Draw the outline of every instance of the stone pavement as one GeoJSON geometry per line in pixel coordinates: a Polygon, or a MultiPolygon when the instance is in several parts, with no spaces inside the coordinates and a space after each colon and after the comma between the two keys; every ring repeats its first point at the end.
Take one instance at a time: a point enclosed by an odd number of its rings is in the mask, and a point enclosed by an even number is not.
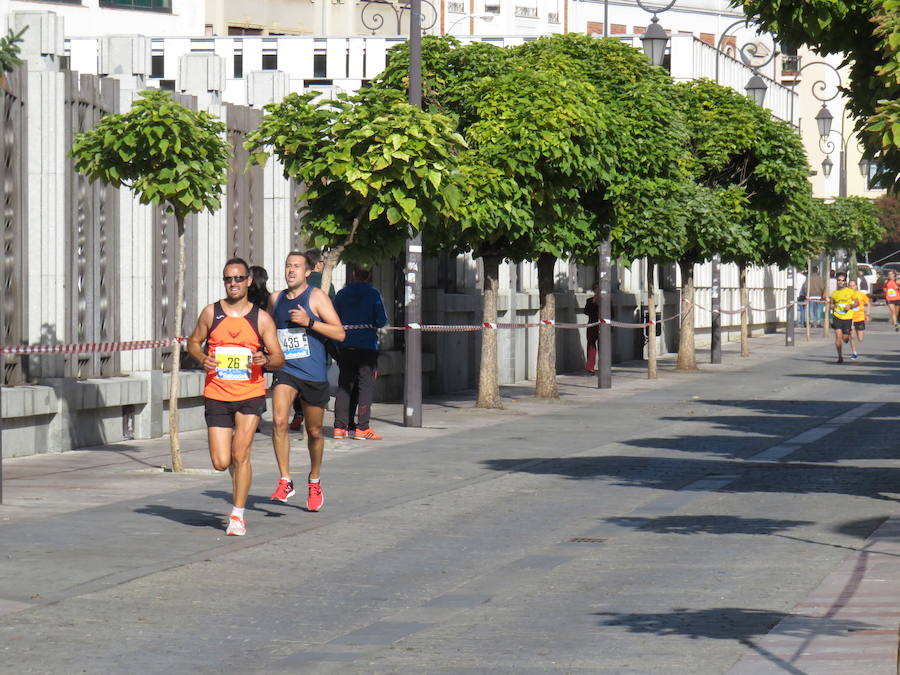
{"type": "MultiPolygon", "coordinates": [[[[820,338],[787,351],[780,334],[753,339],[753,357],[739,360],[727,344],[723,366],[704,366],[701,375],[671,372],[662,358],[660,380],[647,381],[640,363],[616,368],[612,391],[598,391],[592,378],[562,375],[560,402],[536,401],[527,383],[504,388],[505,411],[475,411],[467,395],[430,400],[421,430],[400,427],[400,405],[377,405],[375,422],[385,442],[327,441],[324,478],[328,503],[320,515],[267,501],[276,474],[267,434],[260,435],[254,449],[255,480],[245,539],[224,538],[221,528],[227,500],[226,480],[210,471],[203,432],[184,434],[186,476],[158,471],[168,460],[167,440],[124,443],[75,452],[6,460],[0,523],[0,672],[232,672],[528,672],[628,672],[853,673],[896,672],[900,561],[894,489],[900,464],[880,438],[896,420],[898,350],[892,333],[870,333],[869,357],[835,374],[828,342],[820,338]],[[226,589],[233,575],[254,592],[251,599],[226,589]],[[848,455],[844,431],[850,428],[863,453],[848,455]],[[756,372],[770,373],[773,390],[767,393],[756,372]],[[591,613],[578,607],[602,588],[591,613]],[[840,395],[828,396],[829,381],[838,378],[840,395]],[[811,521],[809,507],[821,512],[821,527],[811,521]],[[294,598],[303,598],[303,613],[291,607],[294,598]]],[[[295,473],[302,475],[304,451],[294,451],[295,473]]]]}

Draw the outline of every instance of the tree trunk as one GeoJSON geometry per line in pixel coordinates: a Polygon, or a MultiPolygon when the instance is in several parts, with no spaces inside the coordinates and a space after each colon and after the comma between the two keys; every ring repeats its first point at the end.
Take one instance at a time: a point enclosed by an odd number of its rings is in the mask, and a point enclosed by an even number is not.
{"type": "MultiPolygon", "coordinates": [[[[542,324],[539,328],[539,335],[535,395],[539,398],[559,398],[556,376],[555,326],[542,324]]],[[[538,259],[538,280],[541,305],[540,316],[541,320],[555,321],[554,270],[556,259],[552,254],[542,253],[538,259]]]]}
{"type": "Polygon", "coordinates": [[[679,347],[676,368],[680,370],[698,370],[695,355],[694,306],[694,263],[690,261],[681,261],[679,265],[681,272],[682,286],[679,340],[679,347]]]}
{"type": "Polygon", "coordinates": [[[741,319],[740,330],[740,357],[750,357],[750,351],[749,347],[750,327],[749,291],[747,285],[747,271],[746,264],[742,263],[739,266],[739,286],[740,302],[742,310],[740,315],[741,319]]]}
{"type": "MultiPolygon", "coordinates": [[[[502,409],[503,407],[500,395],[498,374],[497,329],[483,328],[482,335],[478,395],[475,407],[502,409]]],[[[483,322],[496,323],[497,319],[497,299],[500,256],[496,255],[483,255],[482,259],[484,271],[483,286],[483,322]]]]}
{"type": "Polygon", "coordinates": [[[332,280],[333,271],[347,247],[353,242],[359,226],[360,220],[369,208],[369,204],[365,204],[357,213],[352,223],[351,230],[344,242],[323,255],[323,267],[320,288],[328,295],[332,284],[332,280]]]}
{"type": "MultiPolygon", "coordinates": [[[[178,399],[180,379],[181,342],[176,342],[173,346],[171,371],[170,376],[169,409],[169,428],[172,469],[175,473],[184,471],[178,433],[178,399]]],[[[174,327],[175,337],[181,337],[183,321],[185,289],[185,225],[183,216],[176,216],[178,239],[178,261],[176,282],[174,327]]]]}
{"type": "MultiPolygon", "coordinates": [[[[647,373],[648,379],[657,379],[657,350],[656,327],[655,322],[647,327],[648,331],[648,341],[647,345],[648,363],[647,373]]],[[[654,261],[653,258],[647,258],[647,287],[648,309],[648,321],[655,321],[656,311],[654,261]]]]}

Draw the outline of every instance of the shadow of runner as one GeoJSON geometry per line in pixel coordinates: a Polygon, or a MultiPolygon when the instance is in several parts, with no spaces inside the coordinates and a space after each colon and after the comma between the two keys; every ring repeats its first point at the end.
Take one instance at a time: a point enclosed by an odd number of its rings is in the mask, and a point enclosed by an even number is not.
{"type": "Polygon", "coordinates": [[[194,509],[184,509],[158,504],[152,504],[134,509],[135,513],[165,518],[182,524],[194,527],[203,527],[221,530],[225,529],[226,514],[194,509]]]}
{"type": "Polygon", "coordinates": [[[801,675],[805,672],[793,666],[790,661],[776,655],[754,642],[753,638],[765,636],[779,623],[778,636],[798,638],[806,642],[815,637],[828,636],[843,637],[853,632],[876,627],[861,621],[789,614],[782,612],[757,609],[724,607],[705,609],[676,608],[669,612],[653,613],[630,613],[598,612],[593,615],[601,618],[599,626],[625,627],[629,632],[652,634],[663,636],[681,635],[694,639],[706,638],[710,639],[733,640],[745,645],[788,673],[801,675]]]}

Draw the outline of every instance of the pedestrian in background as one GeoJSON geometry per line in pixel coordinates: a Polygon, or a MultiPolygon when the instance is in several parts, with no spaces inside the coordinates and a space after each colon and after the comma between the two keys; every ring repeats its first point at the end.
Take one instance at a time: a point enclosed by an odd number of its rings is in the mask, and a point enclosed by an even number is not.
{"type": "MultiPolygon", "coordinates": [[[[599,334],[599,325],[589,325],[586,330],[587,338],[585,370],[587,374],[593,374],[596,369],[596,362],[599,334]]],[[[599,317],[600,290],[599,283],[594,283],[592,287],[593,295],[588,298],[582,311],[588,316],[587,324],[597,324],[599,317]]]]}
{"type": "Polygon", "coordinates": [[[809,303],[809,321],[816,327],[821,327],[824,317],[825,300],[826,284],[818,272],[818,266],[812,266],[810,275],[807,281],[807,291],[806,296],[809,303]]]}
{"type": "Polygon", "coordinates": [[[795,326],[805,327],[807,322],[807,306],[805,302],[807,299],[807,281],[806,276],[803,272],[797,271],[795,278],[795,287],[797,290],[796,300],[797,298],[797,312],[795,322],[795,326]]]}
{"type": "Polygon", "coordinates": [[[895,332],[900,328],[900,324],[898,324],[898,312],[900,312],[900,284],[898,284],[896,273],[893,269],[889,269],[887,273],[887,279],[884,284],[884,294],[885,300],[890,312],[890,320],[895,332]]]}
{"type": "Polygon", "coordinates": [[[360,440],[382,440],[381,436],[374,431],[370,424],[371,407],[374,396],[374,386],[377,375],[377,363],[379,344],[377,330],[388,322],[381,294],[370,282],[371,273],[368,268],[357,266],[353,269],[352,282],[344,287],[335,297],[335,308],[344,326],[367,326],[363,328],[351,328],[346,331],[346,337],[339,347],[338,360],[339,374],[334,413],[334,438],[352,438],[360,440]]]}
{"type": "Polygon", "coordinates": [[[253,265],[249,269],[252,279],[251,285],[248,290],[248,300],[260,309],[264,311],[267,309],[270,296],[270,293],[267,287],[268,279],[268,274],[264,267],[253,265]]]}

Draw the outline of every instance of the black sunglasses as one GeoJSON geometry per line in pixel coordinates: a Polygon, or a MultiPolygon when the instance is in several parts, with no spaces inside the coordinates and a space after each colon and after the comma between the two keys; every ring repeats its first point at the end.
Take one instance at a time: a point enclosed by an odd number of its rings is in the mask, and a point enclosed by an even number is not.
{"type": "Polygon", "coordinates": [[[241,283],[248,279],[248,275],[237,275],[233,276],[223,276],[223,282],[225,283],[234,282],[241,283]]]}

